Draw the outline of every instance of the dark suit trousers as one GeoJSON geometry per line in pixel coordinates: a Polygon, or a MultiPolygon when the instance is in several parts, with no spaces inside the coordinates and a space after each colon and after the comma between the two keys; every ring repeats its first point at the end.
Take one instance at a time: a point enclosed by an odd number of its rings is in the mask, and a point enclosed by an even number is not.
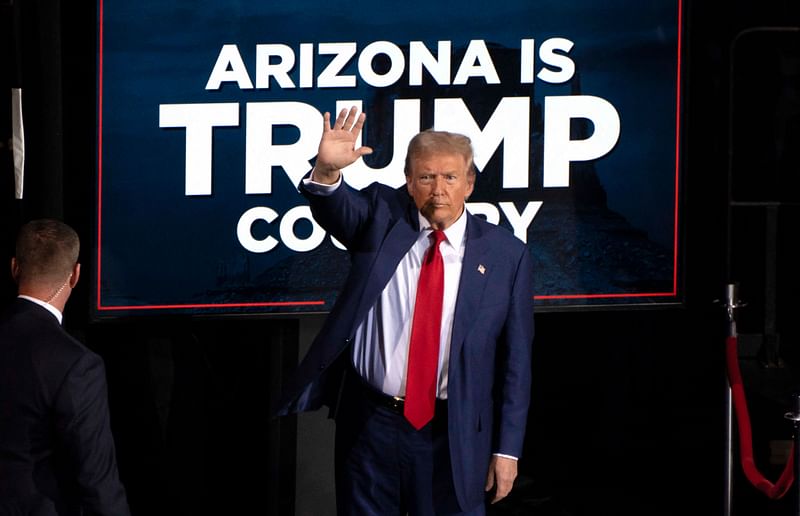
{"type": "Polygon", "coordinates": [[[464,515],[479,516],[486,513],[483,505],[465,512],[459,508],[454,491],[447,433],[447,414],[446,403],[437,403],[435,418],[418,431],[409,424],[401,413],[379,402],[375,398],[382,395],[364,382],[354,370],[349,370],[343,388],[341,400],[336,417],[336,481],[337,511],[340,516],[391,515],[403,516],[464,515]]]}

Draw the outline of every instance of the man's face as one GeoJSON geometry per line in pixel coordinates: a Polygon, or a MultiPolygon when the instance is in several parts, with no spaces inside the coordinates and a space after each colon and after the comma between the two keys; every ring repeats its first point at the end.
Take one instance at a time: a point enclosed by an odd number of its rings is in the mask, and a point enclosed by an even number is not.
{"type": "Polygon", "coordinates": [[[462,155],[442,153],[423,156],[413,160],[410,173],[406,178],[408,191],[413,198],[417,207],[425,218],[430,222],[434,229],[445,229],[458,219],[464,209],[465,201],[472,192],[474,184],[474,177],[469,177],[467,171],[467,163],[462,155]]]}

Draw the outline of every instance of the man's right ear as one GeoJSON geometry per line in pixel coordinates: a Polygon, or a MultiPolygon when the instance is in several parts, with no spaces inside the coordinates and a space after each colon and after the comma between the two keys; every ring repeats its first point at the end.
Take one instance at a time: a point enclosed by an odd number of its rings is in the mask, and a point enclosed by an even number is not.
{"type": "Polygon", "coordinates": [[[11,273],[12,277],[16,284],[17,281],[18,283],[19,271],[19,267],[15,257],[11,257],[11,273]]]}
{"type": "Polygon", "coordinates": [[[68,278],[70,289],[74,289],[79,280],[81,267],[80,268],[80,263],[76,263],[73,267],[73,271],[72,272],[69,279],[68,278]]]}

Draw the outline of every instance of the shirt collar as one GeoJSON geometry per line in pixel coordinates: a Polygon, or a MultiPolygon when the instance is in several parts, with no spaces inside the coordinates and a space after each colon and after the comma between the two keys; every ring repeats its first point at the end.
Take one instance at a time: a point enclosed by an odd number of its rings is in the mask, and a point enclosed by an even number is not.
{"type": "Polygon", "coordinates": [[[57,319],[60,325],[62,322],[63,316],[62,312],[52,305],[42,300],[25,295],[19,295],[18,298],[24,299],[34,303],[46,309],[54,315],[57,319]]]}
{"type": "MultiPolygon", "coordinates": [[[[446,242],[450,244],[453,248],[458,249],[462,244],[464,240],[466,229],[467,220],[466,213],[466,207],[465,207],[458,219],[446,229],[444,231],[446,242]]],[[[430,222],[418,211],[420,232],[432,230],[430,222]]]]}

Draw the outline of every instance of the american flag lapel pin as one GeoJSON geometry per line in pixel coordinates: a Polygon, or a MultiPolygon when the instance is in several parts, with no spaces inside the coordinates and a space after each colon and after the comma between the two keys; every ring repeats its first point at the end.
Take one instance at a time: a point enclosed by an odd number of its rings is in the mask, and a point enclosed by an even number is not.
{"type": "Polygon", "coordinates": [[[479,264],[479,265],[477,268],[478,272],[483,275],[485,274],[486,270],[485,266],[483,264],[479,264]]]}

